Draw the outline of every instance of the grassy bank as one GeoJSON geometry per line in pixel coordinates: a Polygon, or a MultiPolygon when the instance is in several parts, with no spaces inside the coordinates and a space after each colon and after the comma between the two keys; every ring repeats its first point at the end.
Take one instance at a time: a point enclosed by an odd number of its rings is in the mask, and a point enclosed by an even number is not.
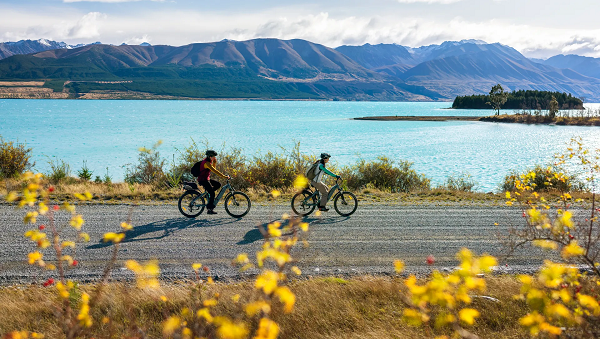
{"type": "Polygon", "coordinates": [[[552,118],[546,115],[541,115],[517,113],[518,114],[491,116],[478,118],[481,121],[492,122],[513,123],[536,124],[574,125],[581,126],[600,126],[600,115],[590,116],[586,115],[576,116],[564,116],[552,118]]]}
{"type": "MultiPolygon", "coordinates": [[[[46,178],[43,186],[51,186],[55,188],[50,197],[53,201],[73,201],[75,193],[88,191],[94,196],[89,203],[132,203],[149,204],[158,203],[175,204],[183,192],[183,188],[158,188],[150,184],[138,184],[116,183],[106,184],[74,179],[70,182],[64,182],[54,185],[46,178]]],[[[504,193],[487,193],[456,190],[440,188],[409,192],[393,192],[372,187],[365,187],[354,191],[360,203],[380,203],[406,205],[425,203],[450,204],[504,205],[506,200],[504,193]]],[[[249,188],[245,190],[253,202],[266,203],[274,201],[271,189],[249,188]]],[[[15,180],[2,180],[0,184],[0,197],[6,196],[9,191],[19,190],[23,184],[15,180]]],[[[281,196],[277,199],[277,203],[290,203],[292,196],[297,192],[294,188],[280,189],[281,196]]],[[[558,201],[562,193],[558,191],[549,191],[545,194],[550,201],[558,201]]],[[[586,192],[573,192],[573,198],[587,200],[591,199],[591,194],[586,192]]]]}
{"type": "MultiPolygon", "coordinates": [[[[292,281],[289,286],[296,297],[296,306],[292,314],[286,315],[276,311],[273,318],[281,327],[280,338],[408,338],[427,337],[426,329],[410,327],[402,319],[403,305],[400,291],[407,291],[400,278],[363,276],[347,280],[333,277],[292,281]]],[[[162,324],[166,320],[165,314],[181,312],[185,307],[192,308],[194,301],[188,297],[194,284],[182,282],[162,285],[159,290],[151,291],[132,289],[120,283],[113,283],[109,285],[96,310],[101,311],[91,315],[94,320],[90,338],[124,338],[131,334],[131,329],[137,326],[150,338],[162,337],[162,324]],[[161,295],[167,298],[166,302],[161,300],[161,295]]],[[[0,333],[16,330],[26,330],[45,334],[47,338],[60,338],[62,334],[52,314],[52,309],[60,306],[55,293],[48,293],[52,287],[30,286],[0,287],[0,302],[4,310],[4,316],[0,318],[0,333]]],[[[482,315],[472,330],[483,338],[526,338],[517,321],[528,312],[524,301],[513,300],[512,296],[519,294],[519,281],[513,276],[500,276],[487,279],[489,297],[497,298],[499,302],[481,298],[474,298],[473,308],[478,309],[482,315]]],[[[214,309],[215,313],[229,316],[233,320],[239,315],[241,305],[231,300],[234,295],[239,294],[241,300],[251,299],[255,292],[251,282],[225,284],[219,283],[208,286],[201,294],[208,296],[219,294],[219,304],[214,309]]],[[[91,292],[93,286],[81,285],[81,290],[91,292]]]]}

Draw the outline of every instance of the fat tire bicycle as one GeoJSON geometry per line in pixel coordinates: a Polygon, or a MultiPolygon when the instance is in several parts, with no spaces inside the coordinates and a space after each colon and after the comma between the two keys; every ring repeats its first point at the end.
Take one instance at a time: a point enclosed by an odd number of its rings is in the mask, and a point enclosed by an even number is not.
{"type": "MultiPolygon", "coordinates": [[[[342,216],[350,216],[355,212],[358,206],[358,202],[356,196],[352,193],[347,191],[343,191],[339,183],[340,179],[337,179],[335,185],[330,190],[328,196],[328,202],[332,197],[335,211],[342,216]]],[[[300,216],[306,216],[312,213],[319,204],[320,196],[320,192],[316,189],[312,189],[309,187],[294,195],[291,202],[291,205],[293,212],[300,216]]]]}
{"type": "MultiPolygon", "coordinates": [[[[178,203],[179,212],[189,218],[194,218],[200,215],[205,209],[209,197],[209,193],[205,191],[200,193],[198,184],[194,182],[183,182],[183,187],[185,191],[180,197],[178,203]]],[[[224,203],[226,212],[231,216],[235,218],[240,218],[246,215],[250,210],[251,206],[251,202],[249,198],[245,193],[235,190],[230,183],[230,179],[221,189],[215,199],[215,207],[226,192],[224,203]]]]}

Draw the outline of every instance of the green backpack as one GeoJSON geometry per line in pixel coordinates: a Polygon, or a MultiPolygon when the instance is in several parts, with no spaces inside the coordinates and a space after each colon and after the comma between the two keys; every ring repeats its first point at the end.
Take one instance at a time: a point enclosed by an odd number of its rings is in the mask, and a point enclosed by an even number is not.
{"type": "Polygon", "coordinates": [[[320,161],[316,161],[318,162],[313,163],[308,169],[306,173],[306,178],[312,181],[316,176],[317,175],[316,170],[318,168],[320,161]]]}

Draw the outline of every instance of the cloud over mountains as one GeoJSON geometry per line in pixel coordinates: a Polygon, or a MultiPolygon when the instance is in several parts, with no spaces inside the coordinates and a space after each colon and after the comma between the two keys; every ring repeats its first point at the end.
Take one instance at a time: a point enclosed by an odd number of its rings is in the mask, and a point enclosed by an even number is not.
{"type": "Polygon", "coordinates": [[[223,39],[243,40],[256,38],[303,39],[329,46],[393,43],[414,47],[440,43],[451,40],[476,39],[512,46],[528,57],[547,58],[557,54],[575,54],[594,57],[600,57],[600,30],[594,23],[594,10],[600,10],[600,3],[590,3],[584,10],[575,4],[568,6],[557,0],[519,2],[515,0],[381,0],[368,4],[361,2],[336,0],[325,2],[310,0],[300,3],[293,0],[287,0],[276,3],[251,3],[234,0],[219,4],[183,0],[177,1],[143,0],[65,0],[51,3],[32,0],[28,3],[39,2],[39,6],[20,4],[14,0],[0,5],[3,19],[0,23],[0,41],[47,38],[72,44],[81,43],[92,39],[114,44],[131,43],[143,39],[155,44],[185,45],[190,43],[216,41],[223,39]]]}

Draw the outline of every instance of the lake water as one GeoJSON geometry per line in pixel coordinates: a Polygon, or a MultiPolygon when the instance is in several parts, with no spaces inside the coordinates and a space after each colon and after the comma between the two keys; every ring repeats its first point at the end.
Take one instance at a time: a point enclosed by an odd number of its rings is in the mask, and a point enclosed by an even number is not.
{"type": "MultiPolygon", "coordinates": [[[[572,137],[580,136],[589,148],[600,148],[600,127],[554,126],[473,122],[359,121],[350,119],[355,117],[389,115],[460,115],[479,116],[492,114],[492,110],[447,110],[451,103],[277,101],[190,101],[62,100],[0,100],[0,134],[5,140],[25,142],[32,148],[37,171],[45,172],[48,168],[48,159],[62,159],[70,164],[73,172],[80,168],[84,159],[96,175],[103,176],[107,170],[113,180],[122,181],[125,172],[124,165],[137,162],[138,148],[142,146],[150,147],[158,140],[162,140],[161,155],[171,160],[173,155],[191,143],[191,138],[199,142],[206,140],[218,150],[224,142],[227,147],[241,147],[248,156],[269,151],[280,151],[281,147],[292,149],[295,140],[301,143],[303,153],[319,154],[324,151],[331,154],[338,165],[353,164],[360,158],[371,159],[381,155],[414,162],[414,169],[432,179],[434,184],[442,183],[450,175],[467,172],[476,180],[478,191],[494,191],[510,170],[521,170],[536,164],[548,164],[555,153],[565,151],[565,145],[572,137]]],[[[600,104],[589,104],[585,106],[599,108],[600,104]]]]}

